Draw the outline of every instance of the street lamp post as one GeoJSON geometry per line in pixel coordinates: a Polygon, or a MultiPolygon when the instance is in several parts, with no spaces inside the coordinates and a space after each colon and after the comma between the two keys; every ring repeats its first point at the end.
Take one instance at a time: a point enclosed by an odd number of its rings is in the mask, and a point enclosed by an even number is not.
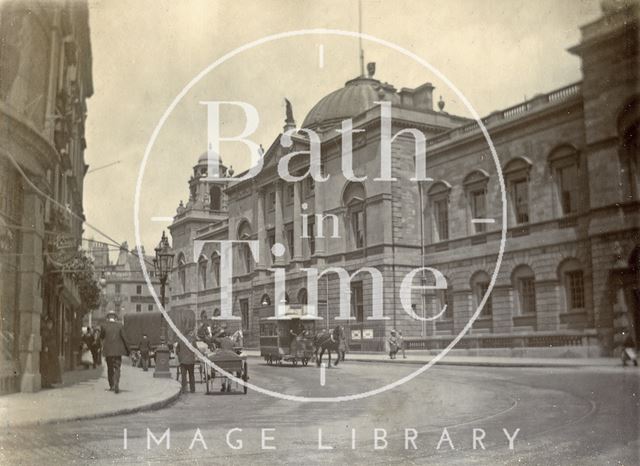
{"type": "MultiPolygon", "coordinates": [[[[168,239],[163,231],[161,241],[155,249],[154,269],[161,286],[161,308],[165,310],[165,289],[167,280],[173,264],[174,254],[169,244],[168,239]]],[[[161,322],[161,336],[160,345],[156,348],[155,355],[155,365],[154,378],[171,378],[169,363],[169,349],[167,343],[167,327],[166,320],[163,315],[161,322]]]]}

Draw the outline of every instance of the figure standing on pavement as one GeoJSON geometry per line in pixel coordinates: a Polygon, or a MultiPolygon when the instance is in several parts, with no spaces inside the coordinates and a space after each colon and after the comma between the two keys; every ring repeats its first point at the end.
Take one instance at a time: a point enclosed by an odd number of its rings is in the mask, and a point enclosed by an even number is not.
{"type": "Polygon", "coordinates": [[[98,327],[92,331],[92,338],[90,342],[89,348],[91,352],[93,360],[94,368],[97,365],[101,365],[102,360],[101,349],[101,331],[98,327]]]}
{"type": "Polygon", "coordinates": [[[139,349],[141,357],[141,361],[143,369],[143,371],[148,371],[149,364],[150,344],[149,340],[146,334],[142,334],[142,339],[139,344],[139,349]]]}
{"type": "Polygon", "coordinates": [[[398,331],[398,344],[399,348],[402,352],[402,355],[403,359],[406,359],[405,346],[405,342],[402,333],[402,331],[398,331]]]}
{"type": "Polygon", "coordinates": [[[346,335],[343,327],[340,327],[339,343],[338,348],[338,358],[343,362],[345,361],[345,357],[347,350],[347,348],[346,335]]]}
{"type": "Polygon", "coordinates": [[[107,313],[107,322],[102,326],[101,333],[101,337],[103,341],[103,352],[106,359],[109,385],[111,390],[118,394],[119,390],[121,359],[123,355],[127,355],[130,353],[124,334],[123,325],[116,320],[117,315],[115,311],[111,311],[107,313]]]}
{"type": "Polygon", "coordinates": [[[41,335],[42,341],[41,363],[40,367],[41,373],[41,384],[42,388],[52,388],[53,384],[61,383],[61,375],[60,366],[58,358],[58,352],[57,341],[53,325],[53,321],[49,318],[47,318],[41,335]]]}
{"type": "Polygon", "coordinates": [[[398,351],[398,341],[397,339],[395,330],[391,330],[390,335],[390,336],[387,341],[389,346],[389,355],[390,359],[395,359],[398,351]]]}
{"type": "MultiPolygon", "coordinates": [[[[196,361],[196,357],[193,351],[180,339],[177,340],[176,353],[180,367],[182,387],[182,393],[187,393],[187,375],[189,380],[189,388],[191,393],[195,393],[195,385],[194,366],[196,361]]],[[[191,330],[184,336],[192,346],[196,347],[196,340],[193,329],[191,330]]]]}

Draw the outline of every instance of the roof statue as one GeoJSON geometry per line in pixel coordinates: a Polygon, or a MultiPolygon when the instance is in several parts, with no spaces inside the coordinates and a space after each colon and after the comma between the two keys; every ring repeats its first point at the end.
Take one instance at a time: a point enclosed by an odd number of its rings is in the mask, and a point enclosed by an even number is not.
{"type": "Polygon", "coordinates": [[[291,129],[295,129],[296,127],[295,118],[294,120],[291,102],[286,98],[285,99],[286,114],[285,121],[284,130],[286,131],[291,129]]]}

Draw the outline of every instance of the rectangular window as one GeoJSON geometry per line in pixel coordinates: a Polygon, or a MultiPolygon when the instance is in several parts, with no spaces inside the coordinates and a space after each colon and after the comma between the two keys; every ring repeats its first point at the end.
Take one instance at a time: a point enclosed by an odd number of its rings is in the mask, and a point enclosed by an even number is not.
{"type": "Polygon", "coordinates": [[[307,235],[309,236],[308,240],[309,250],[310,255],[313,255],[315,252],[315,221],[314,216],[309,216],[308,219],[308,224],[307,235]]]}
{"type": "Polygon", "coordinates": [[[120,283],[116,283],[115,286],[115,292],[116,294],[120,294],[121,292],[121,285],[120,283]]]}
{"type": "Polygon", "coordinates": [[[535,313],[536,309],[536,305],[535,286],[534,278],[531,277],[519,278],[518,284],[520,299],[520,308],[521,314],[531,314],[535,313]]]}
{"type": "Polygon", "coordinates": [[[250,323],[249,320],[249,303],[247,299],[242,299],[241,301],[240,299],[241,321],[242,329],[248,332],[250,323]]]}
{"type": "Polygon", "coordinates": [[[565,167],[559,168],[558,171],[560,198],[562,210],[565,215],[577,212],[578,186],[578,168],[576,164],[572,164],[565,167]]]}
{"type": "Polygon", "coordinates": [[[276,200],[276,195],[275,191],[271,191],[268,195],[268,210],[271,211],[275,210],[276,200]]]}
{"type": "Polygon", "coordinates": [[[287,204],[292,204],[294,199],[294,184],[288,184],[287,187],[287,204]]]}
{"type": "Polygon", "coordinates": [[[148,310],[149,312],[153,311],[153,305],[151,304],[148,305],[148,310]]]}
{"type": "Polygon", "coordinates": [[[141,285],[137,285],[136,288],[136,293],[137,295],[141,295],[142,293],[142,287],[141,285]]]}
{"type": "Polygon", "coordinates": [[[365,242],[364,231],[364,212],[360,210],[351,213],[351,223],[352,229],[355,248],[360,248],[364,247],[365,242]]]}
{"type": "Polygon", "coordinates": [[[136,312],[141,312],[142,310],[142,305],[140,304],[136,304],[136,312]]]}
{"type": "Polygon", "coordinates": [[[364,314],[363,291],[362,282],[353,282],[351,285],[351,306],[352,316],[355,316],[357,322],[364,322],[364,314]]]}
{"type": "Polygon", "coordinates": [[[310,176],[309,175],[306,179],[306,197],[310,197],[314,195],[314,191],[315,187],[314,179],[310,176]]]}
{"type": "MultiPolygon", "coordinates": [[[[477,219],[484,219],[486,216],[486,192],[483,188],[482,190],[475,190],[470,193],[471,207],[472,218],[477,219]]],[[[482,223],[475,223],[474,228],[476,233],[481,233],[486,231],[486,224],[482,223]]]]}
{"type": "Polygon", "coordinates": [[[579,270],[575,271],[567,272],[566,276],[566,281],[569,293],[570,309],[574,310],[577,309],[584,309],[585,305],[584,291],[583,276],[583,272],[579,270]]]}
{"type": "Polygon", "coordinates": [[[294,243],[294,234],[293,227],[291,227],[286,230],[287,241],[289,252],[290,257],[293,257],[295,252],[294,243]]]}
{"type": "Polygon", "coordinates": [[[434,211],[436,227],[437,239],[439,241],[443,241],[449,239],[448,220],[448,203],[447,199],[440,199],[433,202],[434,207],[434,211]]]}
{"type": "Polygon", "coordinates": [[[528,184],[526,179],[523,178],[513,181],[513,202],[515,209],[515,219],[517,224],[528,223],[529,221],[528,184]]]}

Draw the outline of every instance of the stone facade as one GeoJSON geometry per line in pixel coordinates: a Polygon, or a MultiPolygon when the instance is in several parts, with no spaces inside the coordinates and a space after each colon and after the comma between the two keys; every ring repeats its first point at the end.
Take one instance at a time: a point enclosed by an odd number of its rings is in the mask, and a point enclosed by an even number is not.
{"type": "Polygon", "coordinates": [[[53,319],[57,339],[61,368],[73,368],[80,326],[80,301],[77,286],[61,269],[65,252],[77,250],[81,240],[83,217],[82,200],[83,182],[87,167],[84,161],[84,124],[86,116],[85,100],[93,94],[88,9],[86,3],[3,2],[0,6],[0,109],[3,122],[0,128],[0,322],[0,393],[40,390],[41,321],[46,317],[53,319]]]}
{"type": "MultiPolygon", "coordinates": [[[[190,220],[180,210],[170,230],[185,262],[178,268],[187,274],[184,295],[174,295],[174,305],[189,305],[211,313],[219,306],[220,284],[197,279],[209,270],[193,254],[194,241],[205,239],[258,240],[261,251],[256,261],[243,246],[234,248],[233,287],[234,316],[245,330],[245,342],[257,346],[260,320],[273,314],[280,302],[304,306],[308,292],[304,268],[342,267],[351,274],[363,266],[377,269],[383,279],[383,304],[387,320],[372,320],[373,276],[360,272],[349,285],[339,282],[337,274],[326,274],[318,283],[318,313],[326,326],[337,324],[340,286],[350,286],[352,321],[345,322],[351,350],[382,350],[390,328],[401,329],[410,348],[442,349],[465,327],[485,296],[497,262],[503,219],[507,226],[504,256],[492,291],[478,317],[455,349],[470,354],[599,356],[615,350],[614,307],[638,312],[631,293],[617,300],[617,288],[633,289],[633,282],[616,280],[615,262],[628,257],[640,241],[640,183],[637,135],[640,115],[638,77],[638,6],[603,6],[602,18],[582,28],[582,43],[569,50],[582,58],[584,79],[483,118],[498,155],[498,167],[476,122],[432,108],[432,86],[428,83],[415,89],[398,90],[369,76],[356,78],[325,98],[310,111],[302,126],[316,132],[321,139],[322,173],[330,179],[313,183],[310,177],[294,183],[282,181],[276,171],[277,163],[291,151],[309,150],[309,135],[302,129],[292,137],[292,147],[282,148],[279,135],[265,153],[262,173],[248,181],[229,181],[226,186],[224,219],[214,219],[208,214],[190,220]],[[399,286],[408,273],[421,266],[436,268],[447,278],[447,289],[412,293],[411,308],[417,315],[431,318],[447,307],[438,318],[420,323],[402,309],[399,286]],[[392,135],[404,131],[391,143],[392,175],[397,181],[374,181],[380,174],[382,137],[380,100],[392,103],[392,135]],[[335,130],[344,118],[353,118],[353,142],[353,173],[364,180],[351,182],[343,176],[341,152],[343,140],[335,130]],[[415,171],[415,137],[405,129],[418,128],[426,137],[428,182],[411,181],[415,171]],[[324,237],[318,235],[319,218],[313,224],[314,239],[302,238],[302,224],[316,214],[335,216],[324,220],[324,237]],[[287,296],[274,296],[273,269],[286,269],[287,296]],[[274,242],[286,246],[283,257],[273,257],[269,250],[274,242]],[[504,219],[500,173],[503,177],[506,206],[504,219]],[[331,237],[334,219],[339,235],[331,237]],[[208,297],[194,304],[193,296],[208,297]]],[[[292,158],[290,173],[304,173],[310,167],[303,157],[292,158]]],[[[284,131],[296,126],[287,118],[284,131]]],[[[433,275],[427,275],[425,284],[432,285],[433,275]]]]}

